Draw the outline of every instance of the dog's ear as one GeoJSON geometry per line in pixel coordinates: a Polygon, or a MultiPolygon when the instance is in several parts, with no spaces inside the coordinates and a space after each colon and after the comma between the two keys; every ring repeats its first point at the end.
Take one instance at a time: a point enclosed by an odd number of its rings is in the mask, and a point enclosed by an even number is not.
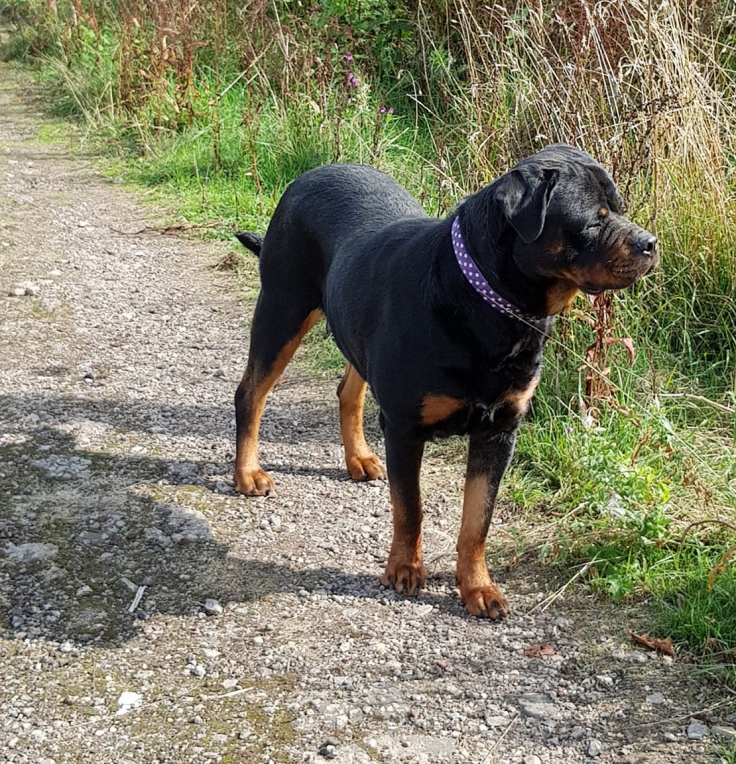
{"type": "Polygon", "coordinates": [[[554,169],[545,169],[532,171],[516,168],[501,178],[496,189],[495,198],[500,205],[508,221],[525,243],[531,243],[540,236],[544,226],[548,205],[557,183],[559,172],[554,169]]]}

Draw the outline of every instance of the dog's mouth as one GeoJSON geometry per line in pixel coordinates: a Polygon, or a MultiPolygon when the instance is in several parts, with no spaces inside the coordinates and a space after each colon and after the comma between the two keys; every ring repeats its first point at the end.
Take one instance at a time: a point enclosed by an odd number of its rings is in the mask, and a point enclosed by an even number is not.
{"type": "Polygon", "coordinates": [[[588,295],[595,296],[600,294],[606,291],[607,287],[595,286],[596,287],[590,286],[583,286],[582,289],[583,292],[588,295]]]}
{"type": "Polygon", "coordinates": [[[659,261],[659,256],[655,249],[651,254],[644,255],[627,247],[617,247],[613,252],[609,251],[608,255],[591,267],[577,268],[567,274],[571,281],[577,285],[580,290],[589,295],[597,295],[607,290],[621,290],[632,286],[655,269],[659,261]]]}

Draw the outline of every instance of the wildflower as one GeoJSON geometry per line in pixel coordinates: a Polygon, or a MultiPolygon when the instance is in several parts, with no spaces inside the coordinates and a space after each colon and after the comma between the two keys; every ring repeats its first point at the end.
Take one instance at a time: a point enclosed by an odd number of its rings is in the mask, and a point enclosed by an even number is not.
{"type": "Polygon", "coordinates": [[[359,82],[352,72],[349,72],[347,76],[347,86],[351,88],[359,88],[359,82]]]}
{"type": "Polygon", "coordinates": [[[571,426],[567,426],[569,427],[566,427],[566,433],[569,435],[573,433],[573,429],[571,426]]]}
{"type": "Polygon", "coordinates": [[[394,113],[394,108],[392,107],[386,107],[385,105],[380,107],[379,112],[380,115],[393,115],[394,113]]]}
{"type": "Polygon", "coordinates": [[[348,53],[343,56],[343,60],[347,62],[352,62],[353,60],[353,55],[349,53],[348,53]]]}
{"type": "Polygon", "coordinates": [[[387,110],[385,106],[381,106],[378,113],[382,115],[385,114],[387,110]]]}

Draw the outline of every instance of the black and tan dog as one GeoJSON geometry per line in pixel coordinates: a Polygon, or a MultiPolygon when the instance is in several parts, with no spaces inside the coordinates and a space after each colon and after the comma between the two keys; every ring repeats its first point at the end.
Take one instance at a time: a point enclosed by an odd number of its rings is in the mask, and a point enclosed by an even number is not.
{"type": "Polygon", "coordinates": [[[471,614],[500,618],[508,611],[503,597],[489,576],[485,558],[485,542],[500,481],[512,455],[518,423],[528,407],[539,378],[543,347],[557,315],[580,290],[589,294],[629,287],[657,264],[656,237],[622,217],[622,202],[608,173],[588,155],[572,147],[557,144],[538,152],[459,205],[454,214],[443,220],[429,218],[414,199],[389,176],[368,166],[326,165],[305,173],[290,185],[279,202],[264,238],[243,232],[238,240],[260,256],[261,291],[254,315],[247,368],[235,397],[237,425],[236,491],[249,495],[269,494],[275,485],[258,461],[259,424],[268,393],[304,337],[323,314],[348,366],[338,389],[341,429],[347,467],[354,480],[384,478],[384,468],[363,437],[363,406],[368,384],[380,409],[393,514],[393,540],[382,583],[413,594],[425,583],[422,549],[419,474],[425,441],[434,437],[468,433],[469,448],[456,573],[462,599],[471,614]]]}

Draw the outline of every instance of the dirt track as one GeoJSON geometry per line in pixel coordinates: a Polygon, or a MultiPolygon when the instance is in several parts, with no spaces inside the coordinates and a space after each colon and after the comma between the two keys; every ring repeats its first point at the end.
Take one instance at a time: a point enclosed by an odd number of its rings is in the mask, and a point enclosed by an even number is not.
{"type": "Polygon", "coordinates": [[[263,462],[278,482],[276,498],[249,500],[231,493],[233,437],[232,395],[245,362],[245,312],[234,277],[211,268],[230,248],[159,234],[148,209],[63,144],[39,142],[39,105],[20,97],[24,77],[0,64],[0,740],[0,759],[18,764],[137,762],[446,762],[687,762],[712,760],[713,724],[731,725],[716,712],[692,719],[715,702],[683,665],[633,647],[625,637],[632,615],[579,593],[530,612],[554,587],[531,567],[496,571],[514,612],[505,624],[467,618],[453,586],[453,543],[458,521],[463,467],[436,457],[426,460],[425,479],[429,591],[409,601],[377,585],[391,536],[386,484],[353,484],[345,477],[334,384],[293,365],[275,390],[263,422],[263,462]],[[139,694],[142,706],[119,714],[122,692],[139,694]],[[550,644],[553,654],[530,658],[529,647],[550,644]],[[143,596],[131,614],[128,609],[143,585],[143,596]]]}

